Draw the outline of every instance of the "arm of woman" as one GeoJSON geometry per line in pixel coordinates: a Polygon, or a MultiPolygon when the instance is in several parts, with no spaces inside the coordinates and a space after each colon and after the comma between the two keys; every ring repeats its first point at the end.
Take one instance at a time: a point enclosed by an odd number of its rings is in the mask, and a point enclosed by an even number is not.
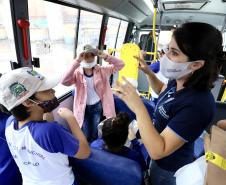
{"type": "Polygon", "coordinates": [[[82,62],[84,53],[81,53],[78,58],[79,59],[76,59],[70,68],[66,71],[65,72],[62,77],[61,79],[61,83],[66,86],[70,86],[74,84],[75,82],[75,77],[74,73],[77,68],[79,67],[81,62],[82,62]]]}
{"type": "Polygon", "coordinates": [[[153,124],[152,120],[151,120],[146,108],[145,109],[144,105],[139,105],[141,106],[137,106],[137,108],[136,115],[139,129],[142,140],[148,152],[152,159],[157,160],[165,157],[171,154],[181,147],[186,142],[181,139],[170,129],[168,127],[164,129],[162,133],[160,134],[158,133],[153,124]]]}
{"type": "Polygon", "coordinates": [[[102,70],[103,69],[110,75],[116,72],[121,70],[124,66],[125,65],[123,61],[122,60],[115,57],[107,54],[100,51],[99,52],[98,56],[103,59],[110,64],[106,66],[102,66],[102,70]]]}
{"type": "Polygon", "coordinates": [[[184,140],[180,138],[169,128],[164,129],[162,133],[160,135],[158,132],[155,128],[151,119],[145,107],[140,98],[136,93],[135,89],[133,87],[129,82],[124,79],[126,82],[123,84],[117,83],[117,89],[118,89],[122,92],[120,93],[116,92],[116,96],[117,94],[129,107],[136,114],[138,125],[142,140],[151,158],[155,160],[163,158],[169,155],[175,151],[182,146],[185,142],[184,140]]]}

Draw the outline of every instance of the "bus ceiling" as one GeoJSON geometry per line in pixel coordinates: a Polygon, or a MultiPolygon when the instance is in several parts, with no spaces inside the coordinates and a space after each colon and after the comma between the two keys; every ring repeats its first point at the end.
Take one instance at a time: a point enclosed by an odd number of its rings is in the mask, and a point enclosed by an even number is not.
{"type": "MultiPolygon", "coordinates": [[[[156,24],[158,25],[162,24],[162,28],[168,28],[169,26],[178,25],[182,24],[186,22],[205,22],[210,24],[216,27],[221,31],[224,31],[226,28],[226,1],[224,0],[159,0],[158,3],[158,12],[156,24]]],[[[147,16],[145,20],[144,20],[140,23],[140,27],[147,28],[151,26],[152,20],[152,16],[147,16]]]]}
{"type": "Polygon", "coordinates": [[[149,16],[153,16],[153,0],[104,0],[55,0],[46,0],[48,1],[69,4],[73,6],[78,7],[89,10],[90,11],[94,11],[102,14],[106,14],[110,16],[126,20],[132,22],[137,23],[137,24],[142,22],[145,18],[149,16]],[[150,6],[147,5],[151,5],[151,10],[150,7],[150,6]]]}
{"type": "MultiPolygon", "coordinates": [[[[162,25],[162,28],[168,29],[170,26],[183,24],[185,22],[189,22],[193,21],[198,22],[205,22],[211,24],[217,28],[222,31],[226,28],[226,0],[138,0],[86,0],[58,0],[59,3],[65,3],[69,4],[73,6],[80,7],[88,10],[106,14],[110,16],[116,17],[122,19],[133,22],[139,27],[148,29],[152,27],[153,17],[154,4],[157,2],[158,11],[156,23],[158,25],[162,25]]],[[[54,0],[47,0],[50,1],[54,0]]]]}

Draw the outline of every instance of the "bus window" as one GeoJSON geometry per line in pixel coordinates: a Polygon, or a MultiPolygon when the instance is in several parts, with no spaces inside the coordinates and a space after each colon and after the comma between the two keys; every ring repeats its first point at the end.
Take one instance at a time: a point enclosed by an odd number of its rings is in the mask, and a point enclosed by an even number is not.
{"type": "Polygon", "coordinates": [[[10,1],[0,1],[0,73],[4,73],[10,70],[11,70],[10,64],[10,60],[15,61],[17,61],[16,56],[15,46],[13,32],[11,16],[10,7],[10,1]]]}
{"type": "Polygon", "coordinates": [[[159,40],[158,43],[160,48],[161,46],[161,48],[165,46],[166,45],[168,45],[171,39],[172,35],[172,31],[161,31],[159,36],[159,40]]]}
{"type": "MultiPolygon", "coordinates": [[[[40,58],[40,69],[35,69],[38,71],[46,75],[62,74],[65,69],[73,63],[73,59],[75,50],[74,44],[76,32],[76,24],[78,16],[78,11],[77,9],[41,0],[29,0],[29,9],[30,31],[30,36],[32,56],[40,58]]],[[[69,91],[73,87],[66,87],[62,85],[58,85],[55,90],[56,90],[56,95],[59,96],[69,91]]]]}
{"type": "Polygon", "coordinates": [[[119,32],[118,37],[116,48],[119,49],[120,49],[123,44],[125,37],[128,25],[128,22],[124,21],[121,21],[119,32]]]}
{"type": "Polygon", "coordinates": [[[94,47],[98,47],[99,41],[100,32],[102,20],[102,15],[90,12],[84,11],[82,9],[80,16],[79,30],[78,43],[77,51],[78,53],[82,52],[83,48],[85,44],[90,44],[94,47]]]}
{"type": "MultiPolygon", "coordinates": [[[[128,25],[128,22],[124,21],[121,21],[120,27],[119,30],[117,42],[116,47],[116,49],[121,49],[122,45],[123,45],[127,29],[128,25]]],[[[118,52],[116,52],[115,56],[118,57],[120,57],[120,53],[118,52]]]]}
{"type": "Polygon", "coordinates": [[[107,49],[110,48],[115,48],[116,39],[117,35],[120,22],[120,20],[115,18],[109,17],[108,24],[107,28],[108,28],[106,33],[106,37],[105,44],[107,45],[107,49]]]}

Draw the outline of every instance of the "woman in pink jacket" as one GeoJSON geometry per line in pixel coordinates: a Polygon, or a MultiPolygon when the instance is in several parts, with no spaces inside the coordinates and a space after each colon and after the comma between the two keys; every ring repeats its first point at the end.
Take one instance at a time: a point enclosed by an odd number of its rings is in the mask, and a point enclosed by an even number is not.
{"type": "Polygon", "coordinates": [[[87,138],[89,142],[91,142],[96,139],[98,134],[97,127],[100,121],[102,114],[108,118],[115,116],[115,109],[112,90],[110,86],[109,79],[112,74],[120,70],[124,67],[124,62],[114,57],[104,53],[96,49],[89,45],[85,45],[84,50],[75,61],[68,71],[67,70],[63,76],[62,81],[62,85],[69,86],[75,84],[76,88],[76,95],[74,101],[74,114],[79,124],[87,138]],[[110,64],[106,66],[101,66],[97,64],[95,57],[97,55],[104,60],[110,64]]]}

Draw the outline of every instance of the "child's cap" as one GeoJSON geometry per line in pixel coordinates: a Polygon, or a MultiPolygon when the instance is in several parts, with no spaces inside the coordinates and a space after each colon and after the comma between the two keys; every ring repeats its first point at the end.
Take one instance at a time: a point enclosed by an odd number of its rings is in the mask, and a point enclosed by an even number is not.
{"type": "Polygon", "coordinates": [[[95,48],[88,44],[84,46],[84,51],[82,52],[87,53],[92,53],[96,56],[98,53],[98,49],[95,48]]]}
{"type": "Polygon", "coordinates": [[[30,68],[26,67],[24,67],[14,70],[13,70],[3,75],[0,79],[0,104],[1,104],[6,107],[9,111],[11,110],[25,101],[30,97],[37,92],[43,91],[54,88],[59,82],[61,80],[58,78],[51,78],[53,79],[48,78],[48,79],[30,68]]]}

